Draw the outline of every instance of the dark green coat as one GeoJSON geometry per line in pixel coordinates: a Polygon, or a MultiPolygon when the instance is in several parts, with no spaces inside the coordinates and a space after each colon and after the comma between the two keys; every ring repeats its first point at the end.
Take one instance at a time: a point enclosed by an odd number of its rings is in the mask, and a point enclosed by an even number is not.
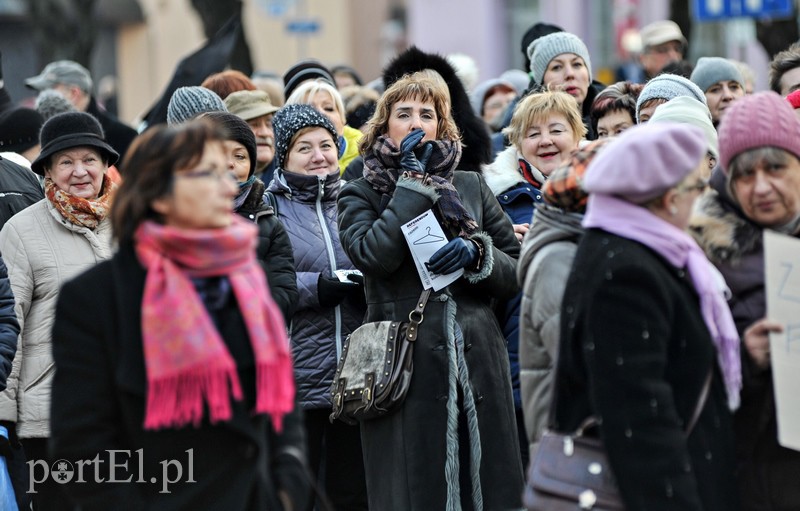
{"type": "MultiPolygon", "coordinates": [[[[515,267],[520,248],[511,225],[482,177],[478,173],[456,171],[453,182],[465,207],[480,226],[478,236],[486,248],[485,260],[477,273],[466,273],[460,280],[432,296],[426,308],[414,354],[414,373],[407,398],[400,410],[386,417],[361,423],[370,508],[384,510],[421,510],[446,509],[448,492],[454,509],[460,509],[457,473],[446,478],[445,466],[448,459],[448,403],[454,403],[450,364],[455,364],[454,334],[456,321],[463,332],[465,358],[476,411],[480,440],[481,461],[479,470],[484,510],[520,508],[523,482],[505,342],[492,308],[517,294],[515,267]]],[[[339,198],[340,239],[352,263],[364,273],[368,308],[366,321],[407,318],[423,288],[400,226],[433,207],[438,193],[414,180],[400,179],[392,197],[378,193],[362,178],[344,185],[339,198]]],[[[462,411],[458,439],[450,437],[450,464],[461,459],[462,482],[469,479],[469,443],[462,411]],[[460,443],[460,456],[453,448],[460,443]]],[[[469,489],[460,491],[465,510],[473,508],[469,489]]],[[[462,393],[459,389],[458,406],[463,410],[462,393]]]]}

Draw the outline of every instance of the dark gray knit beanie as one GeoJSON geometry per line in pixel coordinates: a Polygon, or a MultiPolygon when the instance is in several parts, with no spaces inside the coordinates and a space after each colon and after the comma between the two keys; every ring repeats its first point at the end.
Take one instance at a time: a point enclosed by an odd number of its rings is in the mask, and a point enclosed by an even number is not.
{"type": "Polygon", "coordinates": [[[167,110],[167,121],[168,125],[175,125],[185,122],[201,113],[206,112],[218,111],[227,112],[224,102],[216,93],[204,87],[195,86],[177,88],[170,99],[167,110]]]}
{"type": "Polygon", "coordinates": [[[329,119],[308,104],[292,104],[282,107],[273,117],[273,128],[275,136],[275,152],[276,168],[283,169],[290,144],[297,132],[304,128],[311,127],[322,127],[330,132],[338,152],[339,146],[339,137],[334,126],[329,119]]]}
{"type": "Polygon", "coordinates": [[[202,113],[198,118],[203,119],[207,119],[222,129],[225,134],[226,139],[235,141],[243,145],[247,150],[250,162],[250,167],[248,177],[252,176],[255,171],[257,160],[257,146],[255,136],[248,123],[236,115],[226,112],[216,111],[202,113]]]}
{"type": "Polygon", "coordinates": [[[701,57],[697,62],[690,78],[704,93],[713,85],[719,82],[732,80],[738,82],[744,90],[744,80],[741,73],[736,65],[729,60],[721,57],[701,57]]]}
{"type": "Polygon", "coordinates": [[[589,73],[589,78],[592,78],[591,62],[588,49],[582,40],[577,36],[571,33],[565,32],[556,32],[538,38],[532,41],[528,48],[528,53],[530,60],[530,69],[532,77],[537,84],[542,84],[545,72],[550,61],[558,55],[566,53],[572,53],[577,55],[583,59],[589,73]]]}

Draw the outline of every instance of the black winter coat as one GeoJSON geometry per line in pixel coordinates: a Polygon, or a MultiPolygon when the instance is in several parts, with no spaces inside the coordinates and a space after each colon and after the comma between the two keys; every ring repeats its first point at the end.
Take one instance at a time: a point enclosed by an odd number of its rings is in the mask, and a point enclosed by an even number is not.
{"type": "Polygon", "coordinates": [[[603,421],[599,430],[627,510],[730,511],[738,509],[734,472],[734,450],[732,424],[725,389],[716,360],[716,351],[700,311],[699,300],[686,270],[674,267],[643,244],[595,229],[588,230],[579,243],[562,302],[560,345],[554,392],[555,429],[572,433],[592,413],[603,421]],[[701,415],[687,440],[684,430],[694,411],[708,373],[713,370],[711,387],[701,415]]]}
{"type": "MultiPolygon", "coordinates": [[[[469,272],[442,291],[432,294],[424,314],[413,357],[414,370],[406,400],[397,411],[385,417],[363,422],[361,428],[370,509],[408,511],[445,509],[448,496],[456,506],[473,509],[469,488],[458,488],[458,465],[453,466],[461,457],[461,472],[469,477],[470,467],[478,469],[484,510],[520,509],[523,481],[505,341],[492,308],[497,301],[504,301],[516,295],[515,266],[520,247],[512,227],[480,173],[455,171],[453,182],[467,211],[479,223],[478,236],[486,248],[485,260],[477,273],[469,272]],[[448,413],[461,412],[460,423],[465,425],[464,403],[469,399],[463,393],[456,395],[455,366],[465,363],[475,404],[481,461],[470,458],[469,434],[448,423],[448,413]],[[463,333],[463,353],[456,351],[455,330],[458,326],[463,333]]],[[[362,178],[343,185],[339,201],[339,221],[342,243],[350,259],[364,273],[368,311],[366,321],[405,320],[422,292],[422,285],[400,226],[433,207],[435,193],[415,180],[400,179],[392,197],[378,193],[362,178]]]]}
{"type": "Polygon", "coordinates": [[[272,297],[281,310],[285,321],[288,326],[296,308],[299,297],[297,288],[295,268],[291,242],[285,229],[272,208],[265,203],[264,199],[265,185],[261,180],[256,179],[245,201],[236,212],[241,216],[256,223],[259,229],[259,239],[257,247],[257,257],[264,267],[272,297]]]}
{"type": "Polygon", "coordinates": [[[76,460],[90,460],[99,455],[102,462],[98,474],[107,481],[109,477],[109,450],[123,450],[115,455],[118,464],[128,461],[127,469],[117,464],[116,480],[132,477],[132,482],[94,484],[96,464],[85,467],[85,483],[67,484],[63,486],[82,511],[116,509],[137,510],[246,510],[283,509],[276,496],[279,489],[288,492],[295,509],[302,509],[307,501],[307,481],[304,475],[305,439],[299,408],[284,418],[282,434],[275,434],[268,416],[251,414],[255,391],[255,364],[243,318],[233,295],[213,319],[236,364],[245,397],[243,401],[232,400],[232,420],[211,425],[205,417],[200,426],[146,432],[143,428],[147,383],[141,331],[141,309],[146,271],[139,263],[132,246],[125,246],[110,261],[106,261],[66,283],[59,294],[53,331],[53,355],[57,369],[53,380],[51,446],[53,456],[69,461],[78,474],[76,460]],[[162,461],[174,460],[182,465],[182,477],[178,478],[176,467],[169,477],[180,481],[165,487],[162,461]],[[189,449],[193,460],[189,466],[189,449]]]}
{"type": "Polygon", "coordinates": [[[1,256],[0,259],[0,391],[5,390],[7,379],[11,372],[13,360],[16,352],[17,344],[17,339],[20,332],[20,328],[14,308],[15,304],[14,296],[11,288],[5,264],[1,256]]]}
{"type": "Polygon", "coordinates": [[[120,166],[129,147],[138,134],[136,130],[118,120],[118,119],[107,112],[100,109],[94,97],[92,97],[86,111],[95,117],[100,123],[103,129],[105,135],[105,139],[111,147],[115,149],[119,154],[120,158],[116,164],[121,173],[123,170],[120,166]]]}
{"type": "Polygon", "coordinates": [[[31,170],[21,166],[7,159],[0,157],[0,229],[16,213],[39,201],[44,198],[43,190],[36,176],[31,170]]]}

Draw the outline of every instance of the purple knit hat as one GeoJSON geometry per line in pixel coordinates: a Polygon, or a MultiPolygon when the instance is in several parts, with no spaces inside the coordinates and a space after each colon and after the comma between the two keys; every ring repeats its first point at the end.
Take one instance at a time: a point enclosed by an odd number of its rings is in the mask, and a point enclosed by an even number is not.
{"type": "Polygon", "coordinates": [[[692,125],[668,122],[637,125],[626,130],[595,157],[588,167],[583,183],[583,189],[591,194],[619,196],[631,202],[640,204],[657,197],[676,185],[698,166],[707,149],[705,138],[701,129],[692,125]]]}
{"type": "Polygon", "coordinates": [[[773,91],[765,91],[746,96],[735,101],[726,111],[718,128],[720,156],[720,160],[723,170],[727,173],[732,159],[746,150],[770,146],[783,149],[800,158],[800,124],[789,102],[773,91]]]}

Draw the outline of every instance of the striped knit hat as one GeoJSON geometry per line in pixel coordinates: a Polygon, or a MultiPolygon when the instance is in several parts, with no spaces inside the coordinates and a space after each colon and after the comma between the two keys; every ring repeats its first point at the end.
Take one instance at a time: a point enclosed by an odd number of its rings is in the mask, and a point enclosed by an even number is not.
{"type": "Polygon", "coordinates": [[[227,112],[227,108],[221,98],[214,92],[206,88],[198,86],[191,86],[187,87],[180,87],[174,92],[170,99],[167,110],[167,121],[168,125],[175,125],[185,122],[199,114],[204,112],[219,111],[227,112]]]}

